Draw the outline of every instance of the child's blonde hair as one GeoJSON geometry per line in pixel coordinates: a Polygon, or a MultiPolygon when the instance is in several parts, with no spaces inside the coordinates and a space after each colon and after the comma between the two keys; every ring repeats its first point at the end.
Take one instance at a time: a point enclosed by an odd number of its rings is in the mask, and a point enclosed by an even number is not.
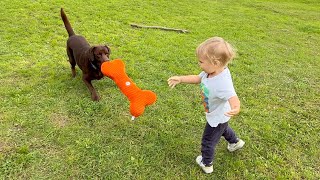
{"type": "Polygon", "coordinates": [[[216,65],[226,66],[235,56],[236,55],[235,50],[231,45],[222,38],[220,37],[213,37],[208,39],[199,45],[196,50],[197,57],[202,60],[208,60],[212,63],[216,65]]]}

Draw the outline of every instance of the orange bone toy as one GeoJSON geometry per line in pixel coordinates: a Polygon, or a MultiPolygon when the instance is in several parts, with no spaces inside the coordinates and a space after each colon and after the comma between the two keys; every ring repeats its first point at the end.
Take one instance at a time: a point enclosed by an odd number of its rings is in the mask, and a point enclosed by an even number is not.
{"type": "Polygon", "coordinates": [[[136,117],[140,116],[144,111],[146,106],[149,105],[153,104],[156,100],[157,98],[155,93],[149,90],[142,90],[136,86],[136,85],[127,75],[125,71],[125,65],[123,61],[119,59],[118,59],[106,62],[104,62],[101,66],[101,70],[104,75],[112,79],[120,89],[124,95],[126,95],[130,102],[130,112],[132,116],[132,121],[136,117]]]}

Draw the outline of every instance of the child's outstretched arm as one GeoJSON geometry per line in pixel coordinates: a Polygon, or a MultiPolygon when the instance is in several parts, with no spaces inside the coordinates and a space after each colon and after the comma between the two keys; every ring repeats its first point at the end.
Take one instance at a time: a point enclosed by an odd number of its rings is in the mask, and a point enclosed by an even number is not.
{"type": "Polygon", "coordinates": [[[231,97],[228,101],[230,105],[231,109],[230,111],[225,113],[225,115],[231,117],[238,114],[240,111],[240,101],[238,97],[239,96],[235,96],[231,97]]]}
{"type": "Polygon", "coordinates": [[[189,75],[185,76],[175,76],[171,77],[167,80],[168,82],[169,87],[174,88],[177,84],[182,83],[195,84],[199,84],[201,82],[201,78],[197,75],[189,75]]]}

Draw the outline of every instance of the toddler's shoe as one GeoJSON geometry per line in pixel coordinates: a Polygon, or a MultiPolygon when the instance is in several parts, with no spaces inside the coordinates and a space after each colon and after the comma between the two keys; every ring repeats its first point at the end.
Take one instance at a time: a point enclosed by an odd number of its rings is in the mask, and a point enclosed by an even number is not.
{"type": "Polygon", "coordinates": [[[200,154],[196,159],[197,164],[200,166],[205,173],[209,174],[213,172],[213,165],[212,164],[208,165],[203,164],[202,160],[202,156],[200,154]]]}
{"type": "Polygon", "coordinates": [[[231,152],[235,151],[243,147],[245,143],[243,140],[240,139],[239,138],[237,143],[228,143],[227,149],[231,152]]]}

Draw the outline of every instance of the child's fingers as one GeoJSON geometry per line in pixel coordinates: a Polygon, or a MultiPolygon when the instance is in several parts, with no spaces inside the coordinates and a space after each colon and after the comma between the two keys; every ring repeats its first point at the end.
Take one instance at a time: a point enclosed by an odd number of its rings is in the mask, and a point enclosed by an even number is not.
{"type": "Polygon", "coordinates": [[[226,116],[232,117],[234,114],[235,116],[235,114],[234,110],[230,110],[230,111],[225,113],[226,116]]]}
{"type": "Polygon", "coordinates": [[[175,81],[179,82],[180,80],[178,76],[172,76],[174,77],[170,77],[167,81],[175,81]]]}
{"type": "Polygon", "coordinates": [[[169,82],[178,81],[178,80],[171,78],[167,80],[169,82]]]}
{"type": "Polygon", "coordinates": [[[177,85],[175,84],[178,84],[178,81],[174,80],[176,79],[170,78],[169,77],[168,82],[169,87],[173,88],[177,85]]]}
{"type": "Polygon", "coordinates": [[[232,110],[230,110],[230,111],[225,113],[225,115],[231,117],[238,114],[238,110],[236,109],[232,110]]]}
{"type": "Polygon", "coordinates": [[[176,84],[175,82],[171,81],[168,82],[169,87],[174,88],[176,84]]]}

